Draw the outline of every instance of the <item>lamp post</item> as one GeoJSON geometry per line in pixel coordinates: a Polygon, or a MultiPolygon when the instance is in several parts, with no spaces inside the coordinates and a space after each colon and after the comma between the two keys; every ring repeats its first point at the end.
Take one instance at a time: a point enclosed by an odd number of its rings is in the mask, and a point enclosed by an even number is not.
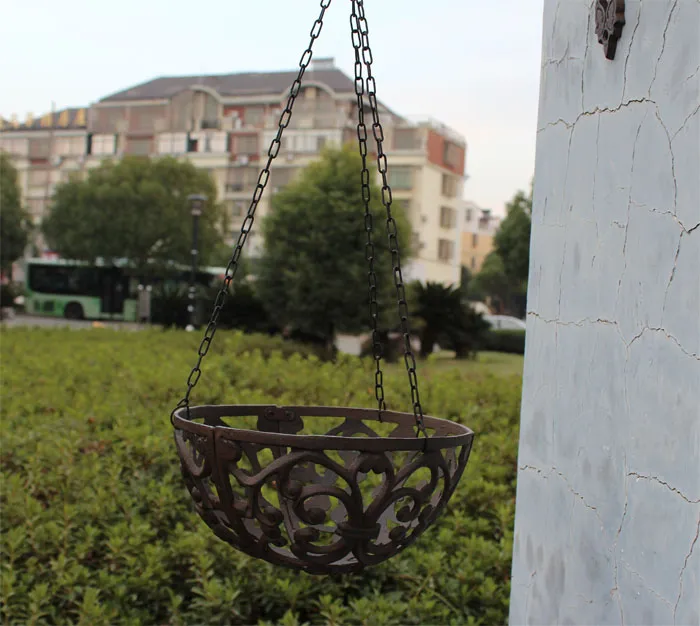
{"type": "Polygon", "coordinates": [[[186,331],[193,331],[197,325],[196,304],[196,279],[198,248],[198,235],[199,217],[208,198],[204,195],[194,194],[188,196],[187,200],[190,204],[193,221],[192,229],[191,268],[190,282],[188,294],[188,303],[189,323],[186,327],[186,331]]]}

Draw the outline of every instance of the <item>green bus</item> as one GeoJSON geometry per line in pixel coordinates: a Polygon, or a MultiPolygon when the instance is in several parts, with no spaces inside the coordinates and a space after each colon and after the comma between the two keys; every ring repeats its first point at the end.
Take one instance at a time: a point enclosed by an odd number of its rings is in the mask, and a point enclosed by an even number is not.
{"type": "MultiPolygon", "coordinates": [[[[144,279],[125,263],[107,264],[98,263],[92,264],[77,261],[40,259],[26,259],[25,264],[25,310],[27,314],[60,317],[69,319],[114,320],[133,322],[138,320],[138,288],[143,281],[150,285],[168,282],[187,285],[190,274],[186,268],[174,265],[167,271],[144,279]]],[[[205,267],[197,273],[197,284],[208,286],[214,284],[224,276],[225,268],[205,267]]]]}

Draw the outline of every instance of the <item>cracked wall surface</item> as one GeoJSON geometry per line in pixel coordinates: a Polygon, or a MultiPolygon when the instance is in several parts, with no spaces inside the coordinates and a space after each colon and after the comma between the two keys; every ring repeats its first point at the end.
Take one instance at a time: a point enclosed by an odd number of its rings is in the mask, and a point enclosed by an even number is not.
{"type": "Polygon", "coordinates": [[[626,0],[626,21],[614,61],[606,60],[595,35],[593,0],[545,0],[526,349],[521,425],[510,624],[677,624],[700,624],[700,171],[700,0],[626,0]]]}

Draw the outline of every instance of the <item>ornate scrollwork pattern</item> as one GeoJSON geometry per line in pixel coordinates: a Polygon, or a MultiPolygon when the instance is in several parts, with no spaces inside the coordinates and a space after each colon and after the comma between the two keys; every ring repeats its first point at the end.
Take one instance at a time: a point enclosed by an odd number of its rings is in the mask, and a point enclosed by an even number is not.
{"type": "MultiPolygon", "coordinates": [[[[436,433],[432,439],[417,439],[413,432],[413,415],[387,412],[384,423],[394,429],[384,438],[366,423],[376,418],[377,411],[358,409],[326,409],[330,415],[341,422],[320,436],[295,435],[304,429],[303,408],[254,407],[259,417],[257,431],[233,429],[221,420],[222,409],[238,407],[194,407],[191,414],[204,418],[204,425],[177,417],[175,437],[184,477],[196,510],[217,536],[241,551],[276,564],[303,569],[311,573],[352,572],[387,559],[414,542],[442,511],[454,490],[466,466],[474,435],[465,426],[428,417],[425,425],[436,433]]],[[[310,407],[318,417],[322,407],[310,407]]]]}
{"type": "Polygon", "coordinates": [[[625,11],[624,0],[596,0],[595,5],[595,30],[599,43],[603,44],[605,56],[608,60],[613,60],[615,56],[617,42],[621,35],[622,29],[625,23],[624,15],[625,11]]]}

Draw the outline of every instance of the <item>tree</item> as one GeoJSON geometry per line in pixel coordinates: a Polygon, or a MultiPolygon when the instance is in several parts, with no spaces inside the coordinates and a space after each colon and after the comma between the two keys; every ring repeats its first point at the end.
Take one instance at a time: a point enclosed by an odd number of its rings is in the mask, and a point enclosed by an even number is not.
{"type": "Polygon", "coordinates": [[[497,251],[492,251],[485,259],[480,271],[473,280],[474,288],[490,297],[498,312],[506,308],[509,301],[512,288],[512,283],[505,271],[505,266],[502,258],[497,251]]]}
{"type": "MultiPolygon", "coordinates": [[[[337,332],[358,332],[369,327],[368,265],[365,255],[364,205],[362,201],[360,181],[361,159],[355,146],[324,149],[320,159],[309,165],[294,182],[272,197],[270,215],[263,221],[264,251],[258,267],[256,287],[276,323],[295,331],[320,338],[330,347],[337,332]]],[[[389,319],[396,319],[396,298],[386,231],[386,212],[381,203],[381,193],[372,181],[370,193],[378,303],[389,319]]],[[[398,203],[392,203],[392,213],[396,221],[402,261],[409,259],[410,225],[398,203]]]]}
{"type": "Polygon", "coordinates": [[[11,277],[12,264],[21,257],[26,247],[31,229],[29,216],[21,204],[21,197],[17,177],[17,172],[8,155],[0,152],[0,270],[11,277]]]}
{"type": "Polygon", "coordinates": [[[188,264],[191,258],[192,222],[187,196],[196,193],[207,195],[208,200],[199,222],[199,264],[206,265],[221,244],[225,225],[224,211],[217,201],[216,186],[209,175],[188,162],[181,162],[171,157],[156,159],[128,156],[116,163],[108,161],[90,172],[85,180],[73,179],[57,188],[50,212],[43,224],[43,231],[51,247],[63,257],[94,262],[99,257],[111,263],[118,259],[126,259],[132,266],[142,269],[151,264],[160,264],[170,261],[188,264]]]}
{"type": "Polygon", "coordinates": [[[506,205],[507,215],[500,225],[494,237],[495,248],[499,255],[503,259],[504,269],[507,276],[514,281],[527,281],[529,268],[529,256],[531,225],[532,196],[525,196],[523,191],[518,191],[512,200],[506,205]]]}
{"type": "Polygon", "coordinates": [[[494,249],[486,258],[479,273],[475,277],[469,287],[490,297],[494,302],[499,312],[509,312],[519,317],[525,315],[525,304],[529,266],[529,255],[531,226],[532,188],[529,195],[519,190],[506,206],[507,214],[501,223],[494,237],[494,249]]]}
{"type": "Polygon", "coordinates": [[[464,300],[460,287],[448,286],[433,282],[428,282],[424,285],[416,282],[411,285],[416,302],[415,315],[419,321],[418,327],[421,343],[421,356],[426,357],[431,354],[435,343],[447,348],[455,350],[457,357],[467,357],[475,352],[479,339],[488,326],[481,315],[472,310],[464,300]]]}

